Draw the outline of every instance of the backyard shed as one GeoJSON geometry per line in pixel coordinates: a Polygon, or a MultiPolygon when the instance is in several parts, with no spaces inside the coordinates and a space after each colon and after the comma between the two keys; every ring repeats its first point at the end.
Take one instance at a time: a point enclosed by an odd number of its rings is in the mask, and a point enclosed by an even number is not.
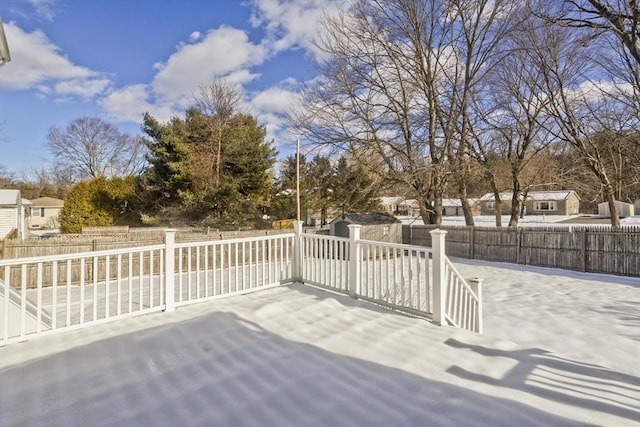
{"type": "MultiPolygon", "coordinates": [[[[622,218],[634,216],[635,212],[633,204],[627,203],[620,201],[615,201],[616,206],[618,211],[618,216],[622,218]]],[[[598,215],[601,216],[610,217],[611,215],[609,207],[607,202],[603,202],[598,204],[598,215]]]]}
{"type": "Polygon", "coordinates": [[[362,226],[360,234],[361,239],[398,243],[402,242],[402,222],[390,214],[379,212],[373,213],[346,213],[339,216],[330,222],[330,234],[334,236],[343,237],[349,237],[349,230],[348,225],[355,224],[362,226]]]}

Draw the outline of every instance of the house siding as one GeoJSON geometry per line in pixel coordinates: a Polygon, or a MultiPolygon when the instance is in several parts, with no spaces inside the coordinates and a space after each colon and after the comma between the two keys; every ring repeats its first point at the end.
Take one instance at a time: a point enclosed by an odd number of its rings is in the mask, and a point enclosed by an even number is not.
{"type": "Polygon", "coordinates": [[[5,207],[0,209],[0,240],[4,239],[12,230],[19,227],[18,220],[18,213],[19,211],[17,207],[5,207]]]}

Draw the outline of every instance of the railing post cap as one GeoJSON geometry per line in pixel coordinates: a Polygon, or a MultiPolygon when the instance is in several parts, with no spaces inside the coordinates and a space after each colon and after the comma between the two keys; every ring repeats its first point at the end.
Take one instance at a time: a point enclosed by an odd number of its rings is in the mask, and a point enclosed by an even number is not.
{"type": "Polygon", "coordinates": [[[348,228],[353,229],[358,228],[358,229],[362,227],[362,225],[358,224],[350,224],[349,223],[348,228]]]}
{"type": "Polygon", "coordinates": [[[428,232],[432,235],[446,235],[448,232],[445,230],[443,230],[438,228],[430,231],[428,232]]]}
{"type": "Polygon", "coordinates": [[[477,277],[472,277],[468,279],[470,282],[474,282],[481,283],[484,279],[477,277]]]}
{"type": "Polygon", "coordinates": [[[177,229],[173,228],[167,228],[163,231],[168,232],[175,232],[173,233],[177,232],[177,229]]]}

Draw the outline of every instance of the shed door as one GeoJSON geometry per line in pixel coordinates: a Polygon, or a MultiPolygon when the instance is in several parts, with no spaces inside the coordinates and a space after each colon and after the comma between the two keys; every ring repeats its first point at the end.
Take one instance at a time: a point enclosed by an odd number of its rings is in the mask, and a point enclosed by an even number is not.
{"type": "Polygon", "coordinates": [[[349,231],[348,227],[349,223],[346,221],[340,221],[335,223],[335,236],[348,238],[349,236],[349,231]]]}

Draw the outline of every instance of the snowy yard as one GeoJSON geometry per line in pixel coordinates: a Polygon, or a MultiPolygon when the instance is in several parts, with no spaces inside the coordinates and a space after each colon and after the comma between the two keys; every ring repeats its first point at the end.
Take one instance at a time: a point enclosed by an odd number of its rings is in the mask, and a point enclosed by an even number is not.
{"type": "Polygon", "coordinates": [[[48,336],[0,348],[0,426],[80,425],[325,426],[473,426],[640,425],[640,279],[464,260],[453,260],[463,275],[484,277],[485,334],[481,335],[448,327],[437,327],[427,321],[393,313],[369,304],[300,284],[180,308],[172,313],[156,313],[48,336]]]}

